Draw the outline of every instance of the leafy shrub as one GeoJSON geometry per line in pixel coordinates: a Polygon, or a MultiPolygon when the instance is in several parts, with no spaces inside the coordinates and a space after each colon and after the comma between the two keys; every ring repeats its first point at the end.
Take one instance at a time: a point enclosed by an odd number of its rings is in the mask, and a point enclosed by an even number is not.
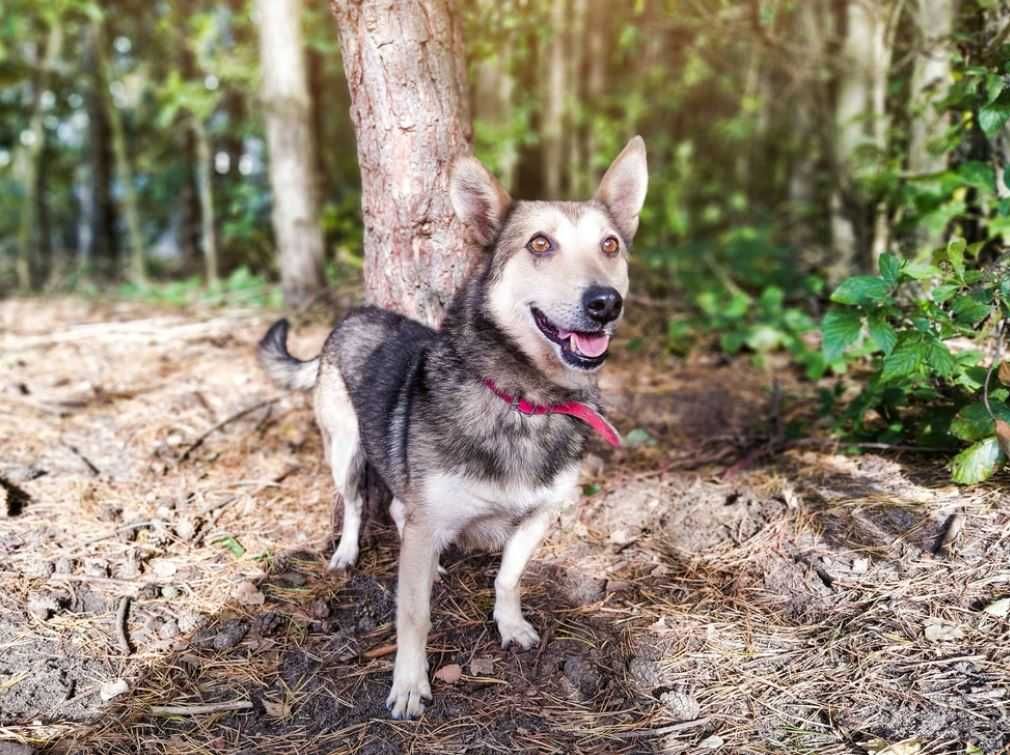
{"type": "Polygon", "coordinates": [[[951,466],[953,481],[966,485],[986,480],[1007,460],[1006,443],[1000,442],[998,421],[1010,422],[1009,391],[1000,381],[1010,384],[1010,366],[998,371],[984,366],[984,346],[995,339],[1001,345],[1003,323],[1010,312],[1010,282],[1005,265],[970,266],[985,242],[969,245],[961,238],[955,238],[928,263],[908,262],[889,252],[880,258],[880,276],[854,276],[842,282],[830,297],[834,305],[825,315],[821,324],[823,358],[829,365],[868,359],[870,374],[859,395],[848,404],[837,423],[850,437],[891,442],[910,439],[924,445],[955,448],[962,443],[971,444],[955,457],[951,466]]]}

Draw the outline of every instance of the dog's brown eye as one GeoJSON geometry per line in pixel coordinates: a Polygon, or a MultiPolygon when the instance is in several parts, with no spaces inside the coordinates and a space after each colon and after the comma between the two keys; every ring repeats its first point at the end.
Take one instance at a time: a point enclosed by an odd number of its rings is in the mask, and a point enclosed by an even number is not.
{"type": "Polygon", "coordinates": [[[611,236],[605,239],[601,243],[601,248],[604,253],[608,255],[614,255],[619,251],[620,245],[616,237],[611,236]]]}
{"type": "Polygon", "coordinates": [[[553,249],[553,244],[547,237],[541,234],[538,234],[530,239],[526,246],[529,251],[535,254],[545,254],[549,252],[553,249]]]}

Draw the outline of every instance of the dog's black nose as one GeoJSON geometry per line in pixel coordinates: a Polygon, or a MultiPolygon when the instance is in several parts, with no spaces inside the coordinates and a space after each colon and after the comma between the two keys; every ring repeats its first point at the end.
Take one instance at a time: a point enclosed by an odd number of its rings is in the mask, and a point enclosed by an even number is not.
{"type": "Polygon", "coordinates": [[[618,291],[611,287],[595,285],[586,289],[583,295],[583,306],[587,315],[598,323],[605,324],[617,319],[621,314],[623,303],[622,297],[618,291]]]}

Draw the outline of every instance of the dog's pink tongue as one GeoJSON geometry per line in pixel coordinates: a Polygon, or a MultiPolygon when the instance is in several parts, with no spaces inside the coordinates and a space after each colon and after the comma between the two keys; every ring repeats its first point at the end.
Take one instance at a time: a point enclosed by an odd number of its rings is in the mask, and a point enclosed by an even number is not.
{"type": "Polygon", "coordinates": [[[606,334],[595,334],[577,333],[573,332],[571,336],[571,342],[574,350],[583,355],[592,358],[598,357],[606,351],[609,343],[609,336],[606,334]]]}

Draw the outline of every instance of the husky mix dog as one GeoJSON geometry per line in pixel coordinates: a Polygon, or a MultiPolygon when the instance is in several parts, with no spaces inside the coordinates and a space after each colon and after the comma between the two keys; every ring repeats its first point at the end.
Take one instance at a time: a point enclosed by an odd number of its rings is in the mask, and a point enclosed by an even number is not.
{"type": "Polygon", "coordinates": [[[390,510],[401,536],[397,600],[397,651],[388,705],[394,718],[417,717],[430,697],[426,651],[432,585],[438,574],[440,552],[452,542],[464,547],[503,548],[493,613],[503,644],[532,648],[540,638],[521,610],[518,582],[560,504],[574,494],[586,439],[594,430],[615,446],[621,439],[600,413],[597,379],[628,291],[628,255],[648,186],[644,140],[635,136],[611,165],[592,200],[583,202],[514,201],[473,156],[457,158],[449,181],[454,212],[488,251],[479,270],[455,297],[438,332],[401,315],[369,306],[351,311],[329,336],[319,357],[303,362],[287,353],[287,321],[277,322],[259,343],[260,362],[275,383],[290,389],[314,390],[314,409],[338,495],[343,501],[343,530],[329,567],[342,570],[357,561],[366,479],[376,473],[392,495],[390,510]]]}

